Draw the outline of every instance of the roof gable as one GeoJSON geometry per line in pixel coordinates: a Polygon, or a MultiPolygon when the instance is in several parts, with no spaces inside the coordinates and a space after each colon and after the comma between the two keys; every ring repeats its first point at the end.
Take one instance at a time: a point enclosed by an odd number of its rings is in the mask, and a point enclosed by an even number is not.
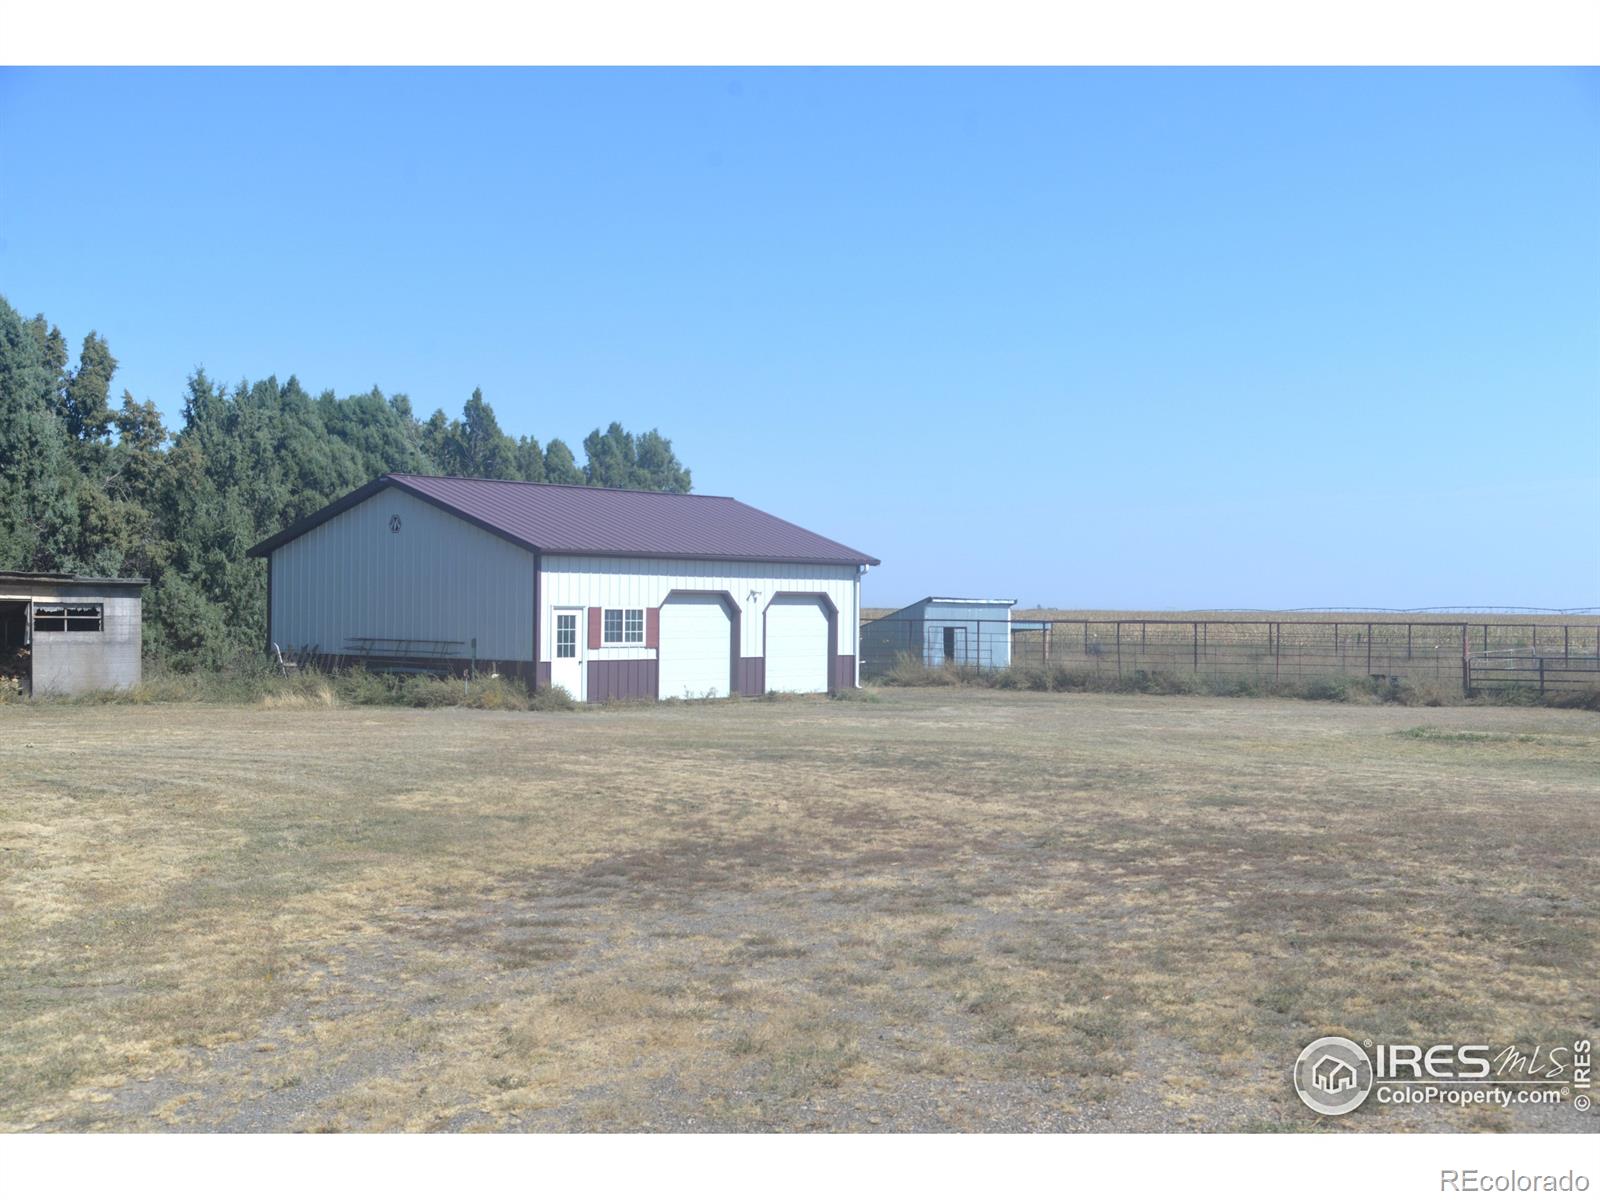
{"type": "Polygon", "coordinates": [[[263,556],[386,487],[397,487],[525,548],[544,553],[623,557],[684,558],[875,566],[879,560],[728,497],[652,492],[395,473],[382,476],[251,548],[250,556],[263,556]]]}

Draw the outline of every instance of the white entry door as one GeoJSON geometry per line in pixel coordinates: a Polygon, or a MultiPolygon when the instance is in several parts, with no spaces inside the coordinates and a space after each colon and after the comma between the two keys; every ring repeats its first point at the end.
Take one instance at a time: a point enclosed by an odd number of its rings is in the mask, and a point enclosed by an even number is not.
{"type": "Polygon", "coordinates": [[[765,685],[768,691],[811,693],[828,691],[828,614],[816,598],[775,598],[766,611],[766,650],[765,685]]]}
{"type": "Polygon", "coordinates": [[[585,640],[583,622],[584,609],[554,609],[554,623],[551,668],[551,684],[564,687],[575,700],[586,700],[585,640]]]}
{"type": "Polygon", "coordinates": [[[658,680],[658,694],[661,699],[725,697],[729,694],[732,664],[732,620],[720,597],[699,595],[672,597],[662,605],[660,613],[658,680]]]}

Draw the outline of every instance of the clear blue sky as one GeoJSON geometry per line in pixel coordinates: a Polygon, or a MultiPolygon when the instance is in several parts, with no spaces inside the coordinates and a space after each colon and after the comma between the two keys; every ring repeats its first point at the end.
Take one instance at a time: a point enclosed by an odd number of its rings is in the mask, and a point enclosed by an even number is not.
{"type": "Polygon", "coordinates": [[[1600,605],[1600,73],[1577,71],[650,71],[607,72],[13,71],[0,72],[0,292],[25,313],[44,311],[75,342],[97,328],[123,364],[115,382],[176,418],[185,378],[198,364],[222,380],[296,374],[309,389],[407,391],[420,412],[458,407],[480,385],[508,431],[577,442],[594,425],[660,426],[692,469],[698,491],[732,494],[880,556],[865,602],[900,603],[928,593],[1001,595],[1061,606],[1600,605]]]}

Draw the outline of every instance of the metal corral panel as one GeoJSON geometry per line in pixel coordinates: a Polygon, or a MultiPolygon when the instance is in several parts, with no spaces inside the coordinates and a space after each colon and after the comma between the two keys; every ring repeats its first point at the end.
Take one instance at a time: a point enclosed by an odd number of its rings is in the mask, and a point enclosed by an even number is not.
{"type": "Polygon", "coordinates": [[[532,662],[534,554],[408,493],[389,487],[271,551],[269,638],[285,648],[317,646],[325,653],[342,654],[352,638],[387,638],[460,642],[459,657],[466,657],[475,637],[479,661],[532,662]]]}
{"type": "Polygon", "coordinates": [[[62,586],[36,592],[32,598],[35,606],[59,603],[96,603],[102,605],[102,629],[96,632],[55,632],[35,631],[32,635],[32,690],[35,695],[65,695],[97,690],[130,688],[141,682],[142,604],[138,591],[121,595],[109,594],[105,588],[62,586]]]}

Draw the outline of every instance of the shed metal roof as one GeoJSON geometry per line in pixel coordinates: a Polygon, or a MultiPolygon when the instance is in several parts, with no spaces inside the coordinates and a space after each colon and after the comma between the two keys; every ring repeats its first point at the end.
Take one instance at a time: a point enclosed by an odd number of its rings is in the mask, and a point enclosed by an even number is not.
{"type": "Polygon", "coordinates": [[[142,587],[148,585],[149,580],[142,577],[106,577],[67,573],[0,570],[0,584],[13,585],[58,585],[62,584],[130,587],[142,587]]]}
{"type": "Polygon", "coordinates": [[[389,486],[401,489],[519,545],[542,553],[629,557],[664,557],[838,565],[876,565],[879,560],[728,497],[393,473],[384,475],[251,548],[250,556],[262,556],[389,486]]]}
{"type": "Polygon", "coordinates": [[[985,606],[1002,607],[1008,610],[1018,602],[1013,599],[989,599],[928,596],[876,619],[888,621],[900,618],[905,614],[934,605],[965,606],[985,606]]]}

